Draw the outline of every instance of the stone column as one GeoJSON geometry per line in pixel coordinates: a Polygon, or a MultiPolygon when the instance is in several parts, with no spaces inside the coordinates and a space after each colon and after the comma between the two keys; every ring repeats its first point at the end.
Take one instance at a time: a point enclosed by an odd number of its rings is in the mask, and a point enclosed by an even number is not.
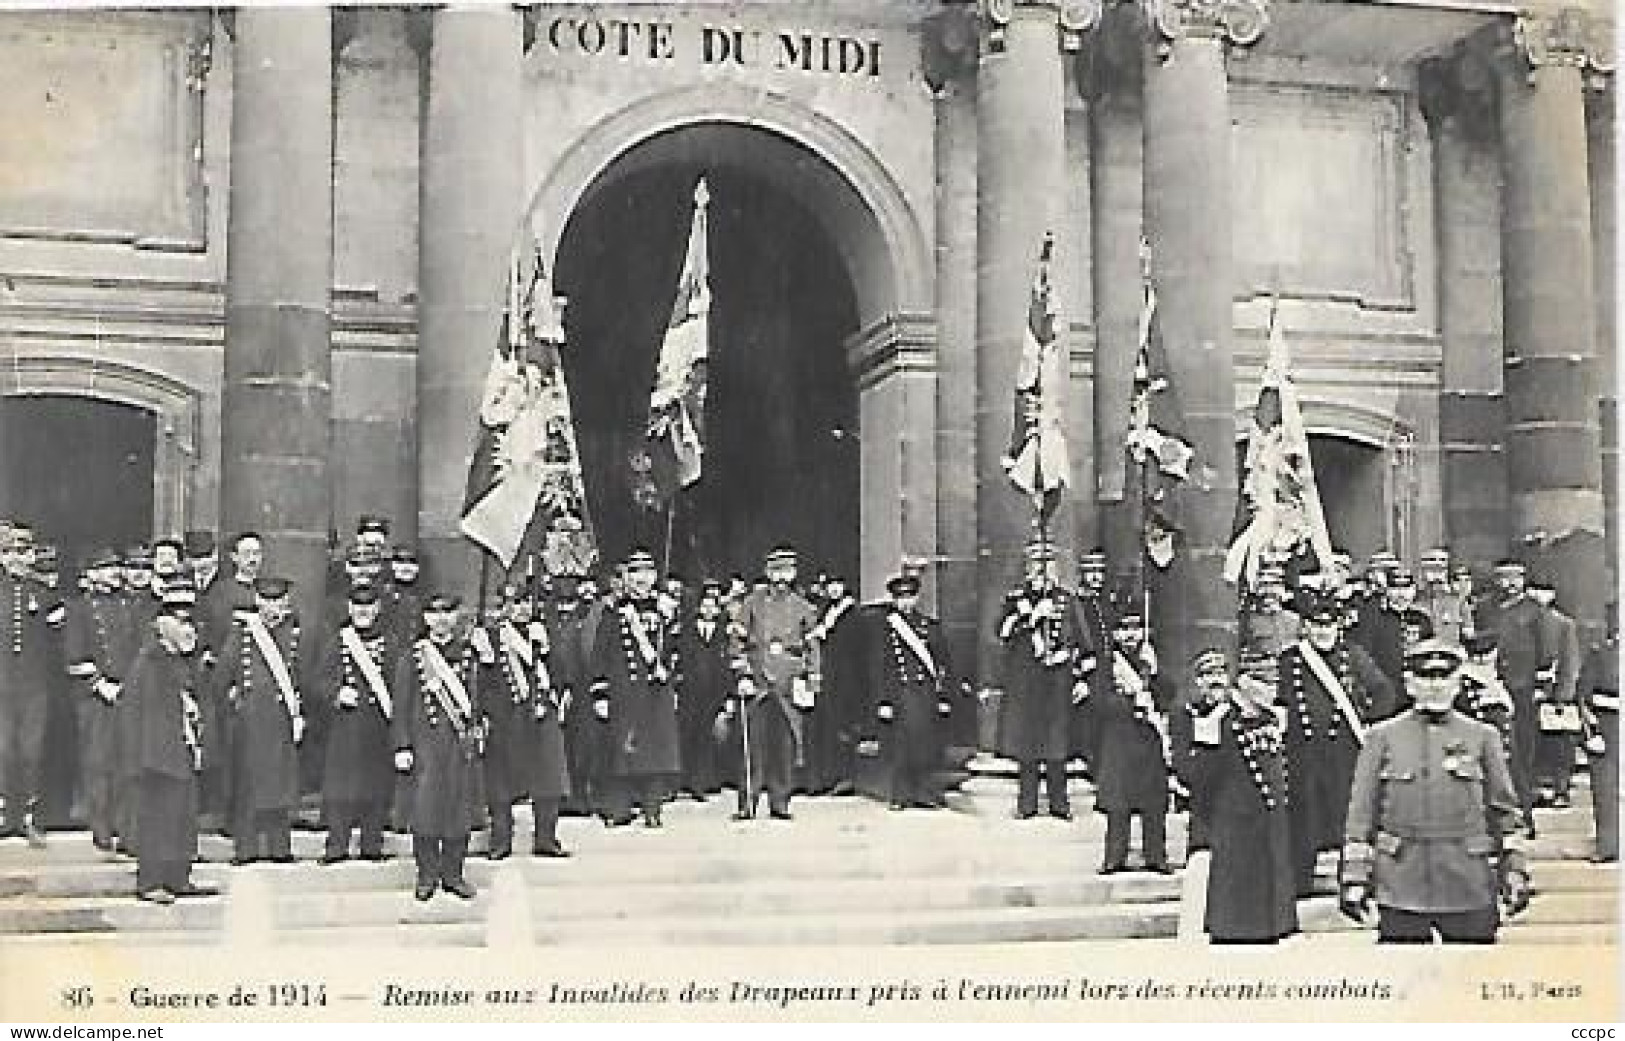
{"type": "Polygon", "coordinates": [[[475,590],[479,553],[458,531],[484,379],[501,325],[508,269],[523,209],[521,174],[523,33],[520,13],[506,5],[444,8],[433,11],[428,53],[427,100],[421,140],[418,362],[417,366],[418,530],[430,581],[466,594],[475,590]]]}
{"type": "Polygon", "coordinates": [[[1445,540],[1457,558],[1483,566],[1504,554],[1509,532],[1502,360],[1502,292],[1500,230],[1500,173],[1492,78],[1489,65],[1474,48],[1428,63],[1419,71],[1420,104],[1430,130],[1439,273],[1439,314],[1442,348],[1439,443],[1445,540]]]}
{"type": "Polygon", "coordinates": [[[1090,98],[1093,292],[1096,332],[1093,381],[1095,467],[1099,540],[1110,560],[1121,566],[1137,563],[1141,536],[1134,528],[1135,512],[1126,501],[1127,473],[1125,449],[1142,298],[1139,244],[1143,229],[1142,111],[1140,43],[1144,28],[1133,10],[1119,7],[1108,12],[1085,53],[1089,70],[1083,85],[1090,98]]]}
{"type": "Polygon", "coordinates": [[[1603,523],[1602,468],[1595,365],[1597,324],[1583,82],[1591,24],[1583,11],[1571,8],[1521,17],[1498,66],[1504,188],[1503,218],[1506,432],[1514,536],[1533,569],[1556,582],[1560,605],[1580,623],[1587,637],[1596,635],[1607,595],[1603,523]]]}
{"type": "Polygon", "coordinates": [[[953,663],[964,675],[974,675],[977,660],[976,393],[977,200],[977,122],[975,78],[978,24],[972,10],[950,7],[927,21],[921,61],[935,98],[936,240],[936,468],[938,524],[937,607],[953,663]]]}
{"type": "Polygon", "coordinates": [[[983,0],[984,36],[977,77],[978,109],[976,347],[976,451],[979,672],[984,685],[994,682],[997,613],[1005,590],[1020,576],[1022,548],[1033,532],[1031,502],[1010,483],[1001,464],[1011,436],[1014,384],[1027,322],[1031,290],[1045,233],[1056,231],[1063,211],[1064,141],[1062,35],[1057,0],[983,0]]]}
{"type": "Polygon", "coordinates": [[[1597,315],[1597,370],[1600,399],[1600,424],[1608,589],[1617,589],[1619,580],[1619,524],[1618,478],[1620,462],[1618,434],[1618,357],[1615,337],[1616,267],[1615,238],[1616,231],[1615,94],[1611,76],[1587,98],[1588,135],[1597,315]]]}
{"type": "Polygon", "coordinates": [[[1156,598],[1154,623],[1165,662],[1177,671],[1198,646],[1234,647],[1237,603],[1221,572],[1233,525],[1236,490],[1234,366],[1232,336],[1235,281],[1232,247],[1231,178],[1232,135],[1226,64],[1226,48],[1253,43],[1262,33],[1265,16],[1262,0],[1156,0],[1149,8],[1157,41],[1146,51],[1143,92],[1144,219],[1152,250],[1161,329],[1172,382],[1184,410],[1186,429],[1196,452],[1192,481],[1186,492],[1181,550],[1164,586],[1174,593],[1156,598]]]}
{"type": "Polygon", "coordinates": [[[235,11],[222,438],[222,526],[226,533],[254,529],[265,539],[269,570],[297,582],[296,600],[309,620],[322,602],[331,516],[330,456],[332,221],[332,34],[328,8],[242,8],[235,11]]]}

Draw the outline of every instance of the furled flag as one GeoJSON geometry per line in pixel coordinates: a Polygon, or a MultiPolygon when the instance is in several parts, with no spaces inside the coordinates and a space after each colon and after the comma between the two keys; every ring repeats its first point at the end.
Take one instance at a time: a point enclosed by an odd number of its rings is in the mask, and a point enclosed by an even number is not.
{"type": "MultiPolygon", "coordinates": [[[[574,531],[587,533],[584,488],[561,355],[565,334],[539,251],[526,263],[517,256],[512,266],[503,323],[487,377],[479,413],[479,433],[469,475],[460,530],[511,569],[541,504],[551,525],[561,518],[574,531]]],[[[590,533],[575,538],[590,542],[590,533]]]]}
{"type": "Polygon", "coordinates": [[[658,358],[648,413],[643,450],[634,453],[635,493],[641,503],[653,509],[668,501],[677,491],[699,481],[703,470],[705,404],[708,378],[710,293],[708,247],[708,186],[702,177],[694,191],[694,208],[683,266],[671,315],[658,358]]]}
{"type": "Polygon", "coordinates": [[[1041,528],[1054,510],[1069,479],[1069,457],[1064,431],[1064,403],[1062,398],[1066,369],[1056,328],[1057,318],[1053,304],[1051,271],[1054,243],[1053,234],[1046,233],[1040,252],[1037,271],[1031,288],[1028,318],[1014,389],[1014,415],[1010,445],[1002,463],[1014,486],[1033,499],[1041,528]]]}
{"type": "Polygon", "coordinates": [[[1262,560],[1313,554],[1322,568],[1331,565],[1332,550],[1313,470],[1307,435],[1290,371],[1290,362],[1277,300],[1271,308],[1268,355],[1249,432],[1241,490],[1238,532],[1226,556],[1224,575],[1227,581],[1253,587],[1262,560]]]}
{"type": "Polygon", "coordinates": [[[1149,242],[1141,239],[1142,303],[1126,447],[1139,482],[1144,545],[1147,558],[1158,567],[1166,568],[1174,559],[1177,537],[1183,528],[1178,500],[1182,486],[1192,481],[1192,465],[1196,455],[1184,428],[1182,411],[1171,381],[1159,322],[1157,294],[1152,276],[1149,242]]]}

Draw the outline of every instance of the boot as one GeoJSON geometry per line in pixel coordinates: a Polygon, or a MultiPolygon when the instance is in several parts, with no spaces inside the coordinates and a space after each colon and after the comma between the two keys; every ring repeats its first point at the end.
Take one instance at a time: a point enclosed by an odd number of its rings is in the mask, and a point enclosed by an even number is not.
{"type": "Polygon", "coordinates": [[[46,847],[46,837],[45,833],[38,823],[38,799],[30,799],[25,805],[22,830],[29,846],[36,849],[40,849],[46,847]]]}
{"type": "Polygon", "coordinates": [[[412,837],[412,850],[416,868],[416,879],[414,895],[418,901],[426,901],[432,898],[439,886],[439,868],[440,864],[439,841],[430,837],[414,833],[412,837]]]}
{"type": "Polygon", "coordinates": [[[472,899],[476,894],[476,888],[464,877],[464,865],[468,843],[467,834],[454,838],[441,839],[440,882],[446,892],[465,900],[472,899]]]}

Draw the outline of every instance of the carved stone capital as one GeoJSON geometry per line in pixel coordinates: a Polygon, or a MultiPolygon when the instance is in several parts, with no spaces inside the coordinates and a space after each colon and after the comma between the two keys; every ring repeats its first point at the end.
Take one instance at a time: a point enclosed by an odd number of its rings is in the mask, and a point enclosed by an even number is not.
{"type": "Polygon", "coordinates": [[[934,95],[939,95],[953,83],[974,74],[978,54],[978,29],[975,11],[966,7],[946,8],[924,20],[920,46],[923,75],[934,95]]]}
{"type": "Polygon", "coordinates": [[[1139,16],[1130,4],[1114,3],[1105,12],[1099,24],[1086,38],[1075,59],[1075,82],[1081,96],[1089,102],[1137,103],[1143,87],[1145,34],[1139,16]]]}
{"type": "Polygon", "coordinates": [[[987,36],[988,49],[996,53],[1003,50],[1005,30],[1015,17],[1018,8],[1041,8],[1053,13],[1056,19],[1059,46],[1066,52],[1077,52],[1082,45],[1083,34],[1099,22],[1105,5],[1105,0],[980,0],[980,9],[987,36]]]}
{"type": "Polygon", "coordinates": [[[1268,24],[1268,0],[1142,0],[1148,22],[1166,42],[1184,39],[1216,39],[1229,46],[1245,47],[1257,43],[1268,24]]]}
{"type": "Polygon", "coordinates": [[[1577,6],[1549,12],[1525,12],[1516,19],[1512,32],[1512,43],[1517,55],[1531,74],[1538,69],[1556,67],[1578,67],[1589,81],[1608,77],[1614,72],[1616,64],[1612,20],[1577,6]]]}

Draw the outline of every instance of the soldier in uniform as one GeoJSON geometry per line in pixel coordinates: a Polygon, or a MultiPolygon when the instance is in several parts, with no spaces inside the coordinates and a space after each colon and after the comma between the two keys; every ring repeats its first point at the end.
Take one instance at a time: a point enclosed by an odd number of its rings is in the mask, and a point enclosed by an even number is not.
{"type": "Polygon", "coordinates": [[[585,631],[587,611],[580,594],[587,581],[572,575],[556,576],[551,600],[543,606],[543,619],[551,640],[550,667],[559,688],[566,761],[571,787],[560,810],[567,815],[583,816],[593,812],[592,786],[595,779],[593,751],[600,727],[592,713],[590,699],[585,697],[586,675],[590,667],[588,652],[590,637],[585,631]]]}
{"type": "Polygon", "coordinates": [[[356,584],[347,595],[347,619],[336,629],[319,658],[318,670],[309,687],[313,695],[311,716],[321,719],[327,736],[322,776],[323,814],[329,829],[321,862],[329,864],[348,859],[352,832],[359,828],[359,854],[363,860],[384,860],[383,832],[394,784],[390,728],[397,702],[389,685],[396,675],[399,646],[390,637],[381,620],[382,604],[376,587],[356,584]]]}
{"type": "Polygon", "coordinates": [[[871,636],[871,688],[874,692],[881,748],[890,772],[890,806],[898,810],[910,807],[939,808],[944,805],[942,794],[937,790],[934,773],[941,766],[945,725],[952,712],[950,669],[939,621],[918,609],[919,579],[900,574],[887,582],[887,590],[893,599],[877,622],[878,628],[871,636]]]}
{"type": "Polygon", "coordinates": [[[1140,609],[1129,596],[1118,603],[1111,651],[1098,660],[1088,682],[1085,710],[1093,716],[1099,740],[1096,769],[1096,808],[1106,816],[1107,827],[1102,875],[1125,871],[1133,817],[1140,817],[1143,859],[1147,871],[1169,873],[1165,839],[1172,751],[1168,717],[1175,696],[1172,687],[1160,673],[1149,653],[1140,609]]]}
{"type": "Polygon", "coordinates": [[[1587,745],[1596,833],[1596,849],[1592,859],[1600,863],[1613,863],[1618,861],[1619,730],[1619,702],[1618,679],[1619,657],[1617,604],[1610,604],[1606,613],[1607,629],[1603,640],[1589,650],[1578,684],[1579,696],[1592,721],[1594,733],[1587,745]]]}
{"type": "Polygon", "coordinates": [[[391,727],[396,770],[412,775],[409,819],[416,870],[415,899],[426,902],[441,888],[464,900],[477,895],[464,870],[469,837],[483,803],[480,760],[484,745],[481,665],[475,644],[462,629],[459,598],[435,594],[425,602],[425,633],[398,662],[395,687],[399,703],[391,727]]]}
{"type": "Polygon", "coordinates": [[[803,711],[811,710],[821,681],[821,646],[812,638],[819,621],[815,607],[794,589],[798,558],[794,550],[780,546],[764,556],[765,587],[753,590],[743,598],[735,633],[734,663],[738,675],[737,696],[725,711],[741,712],[735,701],[743,702],[744,771],[736,820],[753,818],[758,797],[765,791],[773,819],[789,819],[794,769],[803,761],[803,711]]]}
{"type": "Polygon", "coordinates": [[[95,848],[112,853],[120,821],[119,798],[123,788],[117,783],[114,708],[135,658],[142,634],[133,628],[119,593],[121,574],[117,555],[105,550],[90,555],[85,571],[86,591],[70,604],[66,624],[67,673],[83,687],[76,699],[82,794],[95,848]]]}
{"type": "Polygon", "coordinates": [[[1341,840],[1355,762],[1368,727],[1394,714],[1400,708],[1393,688],[1362,647],[1341,638],[1338,610],[1325,603],[1313,604],[1305,621],[1305,637],[1278,658],[1278,702],[1286,709],[1286,757],[1293,790],[1289,801],[1299,896],[1310,895],[1319,851],[1337,847],[1341,840]]]}
{"type": "Polygon", "coordinates": [[[1492,726],[1502,738],[1503,746],[1510,760],[1513,740],[1512,727],[1513,701],[1501,677],[1495,635],[1491,633],[1481,633],[1468,637],[1462,649],[1465,659],[1461,668],[1461,691],[1455,703],[1456,710],[1474,720],[1492,726]]]}
{"type": "Polygon", "coordinates": [[[1582,714],[1576,702],[1577,680],[1583,663],[1580,651],[1577,626],[1573,619],[1557,608],[1555,589],[1548,581],[1529,583],[1528,596],[1543,608],[1540,620],[1543,645],[1551,656],[1550,663],[1542,676],[1537,701],[1540,735],[1535,758],[1535,770],[1538,782],[1537,804],[1565,808],[1571,804],[1570,793],[1576,750],[1582,725],[1582,714]]]}
{"type": "Polygon", "coordinates": [[[302,629],[290,603],[290,584],[282,578],[262,577],[255,582],[255,610],[239,612],[221,650],[221,659],[214,670],[215,699],[230,719],[236,758],[232,775],[234,863],[241,864],[263,859],[281,863],[292,862],[290,814],[299,802],[298,750],[308,722],[301,686],[302,629]]]}
{"type": "MultiPolygon", "coordinates": [[[[1295,877],[1287,805],[1289,797],[1282,722],[1274,705],[1274,678],[1263,669],[1242,672],[1232,686],[1223,651],[1209,650],[1199,653],[1193,667],[1199,689],[1221,691],[1218,708],[1194,720],[1190,777],[1193,822],[1201,819],[1212,852],[1204,927],[1213,943],[1274,943],[1298,931],[1295,877]]],[[[1251,661],[1268,666],[1268,660],[1259,655],[1251,661]]]]}
{"type": "Polygon", "coordinates": [[[1503,677],[1513,700],[1513,743],[1511,769],[1528,836],[1534,836],[1535,760],[1540,734],[1537,694],[1548,677],[1556,674],[1556,653],[1548,644],[1549,626],[1543,624],[1544,609],[1527,595],[1527,570],[1521,562],[1505,559],[1495,565],[1496,598],[1481,605],[1477,623],[1479,630],[1495,634],[1503,677]]]}
{"type": "MultiPolygon", "coordinates": [[[[1106,653],[1111,646],[1111,611],[1106,587],[1107,559],[1103,550],[1096,548],[1081,554],[1078,562],[1079,584],[1075,594],[1075,606],[1080,643],[1078,655],[1080,668],[1106,653]]],[[[1092,777],[1094,761],[1097,755],[1098,736],[1093,727],[1093,714],[1086,712],[1073,712],[1072,717],[1073,736],[1072,747],[1082,755],[1092,777]]]]}
{"type": "Polygon", "coordinates": [[[1256,586],[1243,613],[1239,644],[1244,653],[1262,655],[1274,659],[1300,638],[1302,625],[1300,616],[1287,606],[1286,576],[1278,564],[1265,564],[1259,568],[1256,586]]]}
{"type": "Polygon", "coordinates": [[[615,826],[630,824],[635,804],[648,828],[662,827],[662,806],[669,785],[680,772],[677,692],[680,680],[680,625],[661,611],[656,586],[657,573],[652,555],[640,549],[631,553],[622,568],[623,590],[607,608],[594,651],[589,691],[595,716],[607,725],[606,772],[610,782],[608,823],[615,826]]]}
{"type": "Polygon", "coordinates": [[[1519,811],[1505,754],[1493,728],[1466,718],[1451,708],[1459,689],[1460,650],[1432,639],[1417,646],[1407,660],[1412,709],[1371,729],[1359,754],[1348,807],[1341,876],[1341,907],[1349,917],[1362,922],[1374,896],[1379,913],[1378,938],[1381,943],[1431,943],[1435,932],[1446,942],[1493,943],[1499,923],[1497,896],[1506,900],[1509,914],[1516,914],[1528,904],[1531,889],[1523,856],[1513,842],[1519,811]]]}
{"type": "Polygon", "coordinates": [[[197,851],[197,807],[198,783],[214,721],[202,692],[201,664],[196,654],[198,635],[192,607],[184,598],[172,597],[160,605],[153,627],[127,674],[124,694],[137,722],[133,772],[138,781],[131,792],[141,839],[137,870],[137,898],[165,905],[180,897],[215,895],[214,889],[192,883],[189,872],[197,851]]]}
{"type": "Polygon", "coordinates": [[[570,855],[557,838],[557,825],[563,800],[572,793],[564,729],[572,695],[569,678],[558,667],[563,636],[545,614],[527,624],[525,644],[515,643],[512,657],[508,656],[506,646],[498,647],[513,677],[525,670],[530,686],[530,711],[522,722],[531,734],[522,744],[531,749],[529,760],[523,766],[522,782],[531,799],[534,823],[532,853],[540,857],[564,858],[570,855]],[[526,644],[531,651],[528,660],[525,656],[526,644]]]}
{"type": "Polygon", "coordinates": [[[714,730],[717,717],[727,701],[731,677],[728,639],[719,583],[708,580],[702,584],[694,618],[686,621],[682,629],[680,656],[683,667],[679,697],[681,789],[696,801],[704,801],[709,794],[718,791],[719,778],[714,730]]]}
{"type": "Polygon", "coordinates": [[[1432,635],[1446,642],[1460,645],[1465,638],[1470,604],[1452,585],[1450,552],[1445,548],[1437,547],[1424,553],[1419,560],[1418,572],[1418,591],[1415,607],[1428,615],[1432,635]]]}
{"type": "Polygon", "coordinates": [[[491,832],[487,856],[494,861],[511,855],[514,829],[513,803],[528,796],[528,777],[537,754],[535,722],[538,698],[546,695],[537,689],[538,640],[532,631],[533,605],[529,589],[509,585],[503,589],[500,618],[492,629],[477,629],[472,633],[481,662],[491,666],[492,683],[482,699],[486,722],[484,777],[491,832]]]}
{"type": "Polygon", "coordinates": [[[1018,763],[1017,819],[1029,819],[1037,814],[1039,769],[1044,769],[1050,815],[1070,820],[1071,812],[1065,765],[1072,751],[1071,736],[1074,697],[1082,698],[1081,675],[1089,664],[1082,656],[1084,637],[1072,599],[1054,582],[1054,546],[1042,540],[1027,547],[1025,581],[1006,596],[996,635],[1004,646],[1002,676],[1005,690],[1000,709],[998,751],[1018,763]]]}
{"type": "MultiPolygon", "coordinates": [[[[1192,664],[1192,694],[1168,714],[1176,811],[1183,804],[1189,811],[1187,849],[1189,853],[1209,849],[1208,823],[1205,814],[1197,812],[1192,787],[1192,777],[1197,748],[1196,734],[1216,734],[1217,720],[1232,709],[1229,699],[1231,688],[1227,662],[1219,650],[1199,652],[1192,664]]],[[[1258,660],[1256,654],[1242,657],[1243,667],[1258,660]]],[[[1267,661],[1267,670],[1272,674],[1276,663],[1267,661]]]]}
{"type": "Polygon", "coordinates": [[[14,525],[8,544],[0,554],[0,609],[6,628],[0,648],[0,836],[21,834],[33,845],[43,845],[45,837],[39,813],[43,784],[43,766],[53,631],[63,626],[67,612],[59,597],[34,575],[35,542],[32,530],[23,525],[14,525]]]}
{"type": "Polygon", "coordinates": [[[421,569],[416,552],[410,546],[396,545],[390,553],[388,582],[384,584],[388,594],[385,603],[384,620],[392,635],[401,646],[405,646],[421,635],[423,625],[422,612],[422,598],[418,583],[421,569]]]}

